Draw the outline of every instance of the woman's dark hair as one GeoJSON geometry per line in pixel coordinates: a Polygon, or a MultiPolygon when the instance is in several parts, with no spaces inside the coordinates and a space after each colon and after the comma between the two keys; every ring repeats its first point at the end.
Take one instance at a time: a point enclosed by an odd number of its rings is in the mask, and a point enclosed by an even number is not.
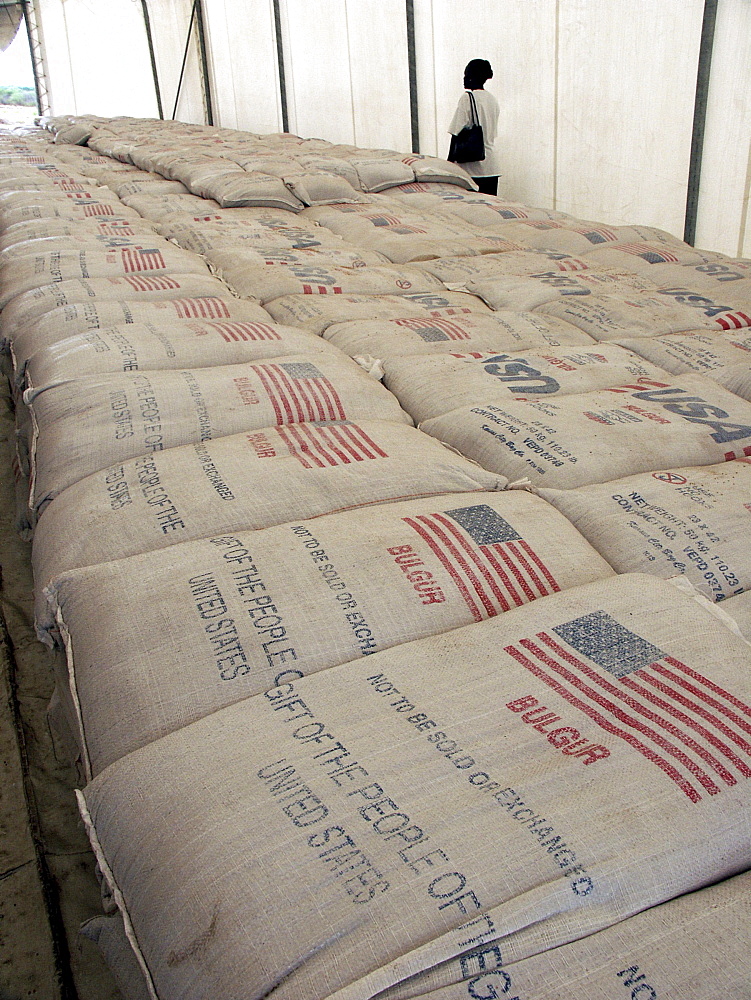
{"type": "Polygon", "coordinates": [[[465,89],[477,89],[482,87],[487,80],[493,77],[493,72],[489,61],[482,59],[473,59],[466,66],[464,72],[464,83],[465,89]]]}

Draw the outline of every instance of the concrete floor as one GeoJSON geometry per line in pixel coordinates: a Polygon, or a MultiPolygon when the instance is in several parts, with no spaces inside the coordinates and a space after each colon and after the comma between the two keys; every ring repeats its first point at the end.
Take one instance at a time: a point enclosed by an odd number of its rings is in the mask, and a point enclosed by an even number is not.
{"type": "MultiPolygon", "coordinates": [[[[0,1000],[120,1000],[120,995],[95,946],[78,934],[79,924],[102,912],[95,866],[72,793],[78,777],[53,739],[46,715],[53,688],[54,656],[34,637],[30,545],[15,532],[15,490],[11,467],[14,446],[15,424],[6,379],[1,378],[0,392],[0,684],[0,1000]]],[[[81,530],[84,526],[71,525],[71,530],[81,530]]]]}

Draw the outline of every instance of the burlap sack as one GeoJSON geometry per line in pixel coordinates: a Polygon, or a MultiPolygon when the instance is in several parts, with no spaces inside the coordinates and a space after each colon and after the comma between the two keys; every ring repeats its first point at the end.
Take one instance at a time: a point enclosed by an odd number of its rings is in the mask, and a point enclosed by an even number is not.
{"type": "Polygon", "coordinates": [[[514,351],[565,345],[593,345],[593,339],[569,324],[530,312],[497,311],[487,315],[471,313],[447,318],[409,317],[379,320],[357,320],[329,325],[323,332],[324,336],[351,357],[369,357],[380,359],[396,355],[420,355],[475,351],[482,352],[514,351]]]}
{"type": "Polygon", "coordinates": [[[230,173],[215,179],[207,180],[202,186],[205,196],[214,199],[222,208],[237,207],[269,207],[277,209],[286,209],[296,212],[304,208],[303,204],[286,186],[282,180],[263,173],[243,172],[242,174],[230,173]]]}
{"type": "Polygon", "coordinates": [[[572,254],[587,254],[593,250],[614,243],[631,242],[646,239],[683,247],[681,242],[671,235],[651,227],[641,226],[603,226],[595,222],[587,222],[580,220],[519,220],[502,223],[492,229],[527,246],[560,251],[572,254]]]}
{"type": "Polygon", "coordinates": [[[656,471],[571,490],[541,489],[541,495],[563,513],[618,572],[642,572],[666,578],[680,574],[686,575],[694,587],[712,601],[721,601],[751,587],[751,553],[747,544],[749,510],[748,503],[751,496],[751,459],[746,458],[717,465],[656,471]]]}
{"type": "Polygon", "coordinates": [[[25,388],[40,387],[59,380],[109,373],[220,366],[298,354],[340,356],[339,350],[321,338],[300,329],[272,324],[236,321],[170,321],[163,323],[156,316],[154,322],[121,325],[75,335],[37,351],[21,366],[16,366],[16,371],[23,370],[25,388]]]}
{"type": "Polygon", "coordinates": [[[347,357],[338,354],[300,355],[260,362],[176,371],[132,372],[64,380],[23,393],[33,420],[31,506],[36,510],[73,483],[111,464],[184,444],[207,441],[226,435],[277,425],[335,420],[378,419],[412,423],[393,395],[347,357]]]}
{"type": "Polygon", "coordinates": [[[91,918],[81,925],[80,932],[82,936],[96,945],[114,977],[118,988],[124,1000],[153,1000],[153,995],[129,941],[125,929],[122,916],[119,912],[111,915],[91,918]]]}
{"type": "Polygon", "coordinates": [[[747,590],[740,594],[726,599],[722,605],[722,610],[729,615],[744,637],[751,643],[751,590],[747,590]]]}
{"type": "Polygon", "coordinates": [[[120,179],[108,185],[112,188],[119,198],[123,199],[135,195],[145,194],[150,196],[157,195],[176,195],[188,193],[188,189],[181,183],[175,180],[167,180],[160,176],[144,177],[140,170],[137,175],[132,178],[120,179]]]}
{"type": "Polygon", "coordinates": [[[68,236],[79,237],[86,234],[97,236],[121,236],[125,237],[142,236],[146,238],[153,235],[154,229],[151,223],[143,219],[111,217],[106,218],[82,220],[44,219],[18,223],[5,229],[0,237],[0,250],[4,250],[24,242],[60,236],[68,236]]]}
{"type": "Polygon", "coordinates": [[[355,203],[367,200],[361,193],[359,189],[359,182],[357,189],[342,176],[338,176],[330,172],[319,171],[295,172],[286,172],[283,179],[287,187],[297,199],[307,206],[336,203],[355,203]]]}
{"type": "Polygon", "coordinates": [[[4,347],[19,333],[46,313],[61,307],[75,307],[83,309],[84,305],[98,307],[99,303],[109,301],[156,302],[163,300],[190,299],[212,297],[232,299],[232,294],[224,283],[207,273],[205,275],[193,274],[151,274],[69,280],[38,287],[15,297],[0,313],[0,347],[4,347]]]}
{"type": "Polygon", "coordinates": [[[284,296],[268,302],[264,306],[269,314],[280,323],[304,327],[320,335],[332,324],[356,320],[395,319],[410,317],[461,318],[479,313],[489,317],[492,313],[491,309],[477,297],[466,293],[433,290],[427,293],[408,293],[404,295],[351,295],[343,294],[330,296],[297,294],[284,296]]]}
{"type": "Polygon", "coordinates": [[[277,246],[261,244],[257,249],[250,245],[224,245],[219,248],[205,251],[204,256],[212,271],[225,281],[239,295],[257,296],[253,290],[256,286],[251,275],[268,266],[275,269],[282,265],[288,265],[307,274],[310,268],[360,269],[374,265],[378,267],[388,266],[389,261],[381,254],[348,246],[343,243],[338,247],[316,247],[295,250],[289,246],[277,246]]]}
{"type": "Polygon", "coordinates": [[[612,575],[612,571],[563,516],[524,490],[499,493],[442,495],[333,514],[255,531],[221,535],[62,574],[47,588],[68,653],[73,699],[81,714],[81,744],[89,774],[96,773],[121,756],[221,707],[272,687],[279,672],[311,673],[414,639],[485,619],[557,591],[612,575]],[[180,621],[180,628],[165,634],[159,623],[180,621]],[[140,637],[135,658],[132,636],[136,619],[140,637]]]}
{"type": "Polygon", "coordinates": [[[657,290],[655,283],[635,273],[610,269],[581,271],[576,273],[566,273],[554,267],[541,270],[534,274],[489,278],[481,277],[464,282],[464,287],[470,292],[479,296],[494,309],[532,310],[548,302],[572,298],[577,304],[581,297],[604,294],[626,299],[638,292],[653,292],[657,290]]]}
{"type": "Polygon", "coordinates": [[[37,625],[41,638],[55,624],[42,591],[52,578],[63,572],[225,532],[267,527],[285,522],[378,503],[438,494],[503,489],[507,481],[465,460],[414,428],[395,422],[365,420],[355,423],[291,425],[218,438],[213,441],[173,448],[108,468],[69,487],[44,513],[36,527],[33,552],[37,625]],[[92,530],[71,533],[68,525],[84,510],[92,530]]]}
{"type": "Polygon", "coordinates": [[[486,255],[473,257],[453,256],[438,260],[421,262],[415,266],[433,275],[449,285],[466,286],[470,281],[483,279],[487,281],[491,281],[503,275],[522,275],[553,271],[567,274],[589,270],[591,267],[584,258],[551,251],[537,249],[513,248],[517,245],[509,241],[506,251],[495,255],[486,255]]]}
{"type": "Polygon", "coordinates": [[[442,189],[448,186],[456,186],[472,191],[476,190],[476,184],[463,168],[459,165],[437,157],[412,153],[407,156],[402,157],[402,161],[413,170],[417,182],[421,185],[427,187],[436,184],[440,184],[442,189]]]}
{"type": "Polygon", "coordinates": [[[691,372],[704,375],[746,399],[751,400],[751,328],[742,328],[734,332],[719,333],[709,332],[691,332],[655,337],[619,341],[622,345],[676,375],[691,372]]]}
{"type": "MultiPolygon", "coordinates": [[[[22,259],[29,260],[41,255],[48,257],[51,253],[92,252],[97,255],[128,248],[132,251],[154,242],[154,234],[148,235],[144,233],[130,235],[118,232],[113,234],[103,234],[87,233],[75,235],[52,236],[15,243],[5,249],[0,249],[0,269],[7,263],[22,259]]],[[[46,277],[44,282],[49,282],[50,278],[46,277]]],[[[164,241],[157,237],[160,244],[164,241]]]]}
{"type": "Polygon", "coordinates": [[[751,300],[748,292],[751,287],[751,260],[724,258],[710,263],[686,264],[661,264],[657,275],[660,286],[687,286],[696,291],[706,293],[713,299],[721,301],[725,293],[730,294],[734,302],[743,294],[746,308],[751,308],[751,300]]]}
{"type": "Polygon", "coordinates": [[[384,385],[396,395],[404,409],[419,423],[460,408],[505,404],[514,400],[538,397],[544,399],[594,390],[641,379],[659,380],[665,376],[665,371],[615,344],[587,348],[508,353],[458,353],[435,357],[386,357],[382,362],[384,385]]]}
{"type": "Polygon", "coordinates": [[[88,280],[113,276],[176,274],[195,274],[209,277],[209,272],[205,262],[197,255],[177,247],[160,237],[154,237],[143,245],[115,247],[43,252],[0,264],[0,309],[14,297],[35,288],[78,279],[88,280]]]}
{"type": "Polygon", "coordinates": [[[660,264],[686,264],[691,265],[711,263],[724,263],[729,259],[723,254],[699,249],[684,243],[665,243],[661,241],[645,240],[638,240],[630,242],[611,245],[605,245],[588,252],[587,257],[593,264],[635,271],[659,282],[660,264]]]}
{"type": "MultiPolygon", "coordinates": [[[[214,714],[113,764],[78,796],[97,854],[159,998],[275,994],[280,1000],[373,998],[392,985],[463,954],[474,969],[512,963],[601,930],[641,910],[743,871],[751,864],[747,827],[751,685],[747,645],[691,597],[649,577],[624,576],[573,589],[493,619],[297,680],[293,663],[280,671],[278,687],[214,714]]],[[[165,643],[160,664],[171,665],[165,643]]]]}
{"type": "Polygon", "coordinates": [[[180,299],[167,299],[140,303],[129,300],[98,301],[97,304],[78,303],[60,307],[44,314],[17,334],[11,343],[10,350],[14,368],[16,384],[24,385],[26,363],[33,356],[48,356],[55,345],[88,331],[102,331],[112,328],[146,323],[174,330],[198,322],[210,321],[270,325],[271,318],[260,305],[233,297],[225,290],[225,297],[212,296],[180,299]]]}
{"type": "Polygon", "coordinates": [[[426,1000],[474,1000],[478,997],[514,995],[544,1000],[578,997],[582,1000],[603,1000],[614,996],[614,987],[620,985],[623,996],[641,1000],[658,997],[662,1000],[718,1000],[746,1000],[751,979],[751,940],[748,917],[751,902],[751,873],[745,873],[647,910],[584,939],[505,966],[501,948],[481,946],[451,962],[380,994],[378,1000],[405,1000],[418,995],[426,1000]],[[456,983],[446,988],[430,988],[444,980],[456,983]]]}
{"type": "Polygon", "coordinates": [[[119,201],[107,201],[90,199],[74,202],[65,198],[52,201],[31,200],[27,198],[26,203],[20,206],[3,208],[0,214],[0,227],[3,231],[15,224],[46,219],[54,219],[72,221],[93,219],[126,218],[135,220],[139,219],[138,213],[119,201]]]}
{"type": "MultiPolygon", "coordinates": [[[[237,294],[259,300],[262,304],[281,297],[296,294],[315,296],[348,294],[399,295],[409,292],[423,293],[444,290],[443,284],[437,279],[413,268],[381,265],[357,267],[342,267],[314,260],[307,264],[244,263],[232,272],[231,282],[237,294]]],[[[223,252],[218,250],[212,256],[223,252]]]]}
{"type": "Polygon", "coordinates": [[[645,379],[633,384],[547,400],[537,399],[510,401],[503,406],[465,407],[425,422],[423,429],[488,469],[514,480],[527,476],[534,485],[568,489],[666,468],[707,465],[751,454],[751,404],[700,376],[666,377],[660,380],[645,379]]]}
{"type": "Polygon", "coordinates": [[[162,220],[185,215],[192,217],[198,215],[213,214],[219,207],[217,202],[198,197],[190,194],[176,195],[139,194],[127,196],[123,203],[129,208],[136,211],[139,215],[156,222],[162,220]]]}
{"type": "MultiPolygon", "coordinates": [[[[526,220],[561,219],[570,218],[564,214],[553,210],[534,208],[494,197],[477,193],[452,192],[442,196],[443,211],[473,226],[486,227],[495,227],[509,220],[520,219],[526,220]]],[[[416,204],[420,205],[424,196],[417,195],[415,199],[416,204]]]]}
{"type": "Polygon", "coordinates": [[[751,326],[751,313],[729,304],[721,305],[705,296],[696,294],[684,288],[671,288],[648,292],[635,292],[627,298],[604,294],[556,299],[540,306],[539,311],[546,315],[551,315],[577,326],[598,341],[655,336],[704,328],[718,332],[751,326]]]}

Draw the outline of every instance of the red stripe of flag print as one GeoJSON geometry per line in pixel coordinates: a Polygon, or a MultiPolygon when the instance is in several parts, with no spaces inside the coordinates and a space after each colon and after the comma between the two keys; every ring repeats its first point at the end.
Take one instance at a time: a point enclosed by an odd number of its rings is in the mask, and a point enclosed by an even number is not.
{"type": "Polygon", "coordinates": [[[302,289],[303,294],[316,294],[320,295],[333,294],[342,294],[342,288],[339,286],[334,286],[303,284],[302,289]]]}
{"type": "Polygon", "coordinates": [[[347,419],[344,409],[334,386],[313,364],[306,362],[290,362],[271,364],[258,364],[254,367],[274,409],[277,424],[284,424],[347,419]]]}
{"type": "Polygon", "coordinates": [[[678,263],[678,257],[664,249],[657,250],[644,244],[634,243],[632,244],[624,243],[618,245],[614,248],[633,255],[640,256],[651,263],[667,262],[678,263]]]}
{"type": "Polygon", "coordinates": [[[387,453],[381,449],[363,429],[355,424],[346,422],[323,425],[307,423],[298,423],[278,428],[279,435],[287,446],[291,455],[298,459],[305,468],[320,468],[344,465],[365,460],[388,457],[387,453]]]}
{"type": "Polygon", "coordinates": [[[571,257],[557,260],[553,259],[551,262],[551,269],[555,269],[564,272],[573,272],[586,270],[590,270],[590,265],[579,259],[571,257]]]}
{"type": "Polygon", "coordinates": [[[504,648],[507,653],[610,735],[622,740],[663,772],[694,803],[751,776],[751,707],[717,684],[621,625],[604,611],[597,611],[504,648]]]}
{"type": "Polygon", "coordinates": [[[206,324],[221,334],[224,340],[228,342],[281,340],[281,334],[271,326],[265,324],[244,322],[228,323],[221,323],[215,322],[206,324]]]}
{"type": "Polygon", "coordinates": [[[722,329],[728,331],[747,327],[751,326],[751,316],[743,312],[737,310],[732,312],[728,312],[721,314],[715,318],[715,323],[722,329]]]}
{"type": "Polygon", "coordinates": [[[426,341],[442,341],[447,339],[460,340],[470,338],[470,334],[451,321],[438,318],[432,319],[417,319],[405,318],[392,321],[397,325],[406,327],[417,333],[426,341]]]}
{"type": "Polygon", "coordinates": [[[123,247],[121,251],[121,257],[124,270],[129,273],[153,270],[165,270],[166,266],[163,256],[158,249],[146,249],[139,247],[123,247]]]}
{"type": "Polygon", "coordinates": [[[114,216],[115,214],[113,206],[106,204],[89,204],[83,206],[84,214],[85,217],[107,216],[114,216]]]}
{"type": "Polygon", "coordinates": [[[179,318],[191,318],[220,319],[230,317],[229,309],[224,299],[216,297],[199,297],[171,300],[179,318]]]}
{"type": "Polygon", "coordinates": [[[475,620],[480,621],[560,590],[552,574],[532,548],[508,522],[487,505],[476,505],[404,519],[425,541],[450,575],[475,620]]]}
{"type": "Polygon", "coordinates": [[[135,291],[154,291],[179,289],[180,285],[178,281],[172,278],[164,276],[158,277],[134,276],[127,276],[123,278],[135,291]]]}

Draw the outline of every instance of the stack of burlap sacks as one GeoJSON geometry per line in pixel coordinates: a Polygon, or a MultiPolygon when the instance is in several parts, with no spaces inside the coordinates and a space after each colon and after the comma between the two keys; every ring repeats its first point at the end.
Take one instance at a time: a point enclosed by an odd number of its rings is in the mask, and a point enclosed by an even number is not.
{"type": "Polygon", "coordinates": [[[170,122],[86,117],[47,119],[45,129],[5,133],[0,144],[0,332],[17,405],[18,528],[32,538],[39,639],[67,652],[50,714],[81,764],[79,803],[101,871],[105,914],[84,927],[103,949],[127,997],[321,1000],[609,997],[711,1000],[751,997],[749,946],[751,722],[751,556],[746,541],[751,509],[751,263],[700,251],[648,226],[609,227],[479,194],[463,170],[437,158],[170,122]]]}

